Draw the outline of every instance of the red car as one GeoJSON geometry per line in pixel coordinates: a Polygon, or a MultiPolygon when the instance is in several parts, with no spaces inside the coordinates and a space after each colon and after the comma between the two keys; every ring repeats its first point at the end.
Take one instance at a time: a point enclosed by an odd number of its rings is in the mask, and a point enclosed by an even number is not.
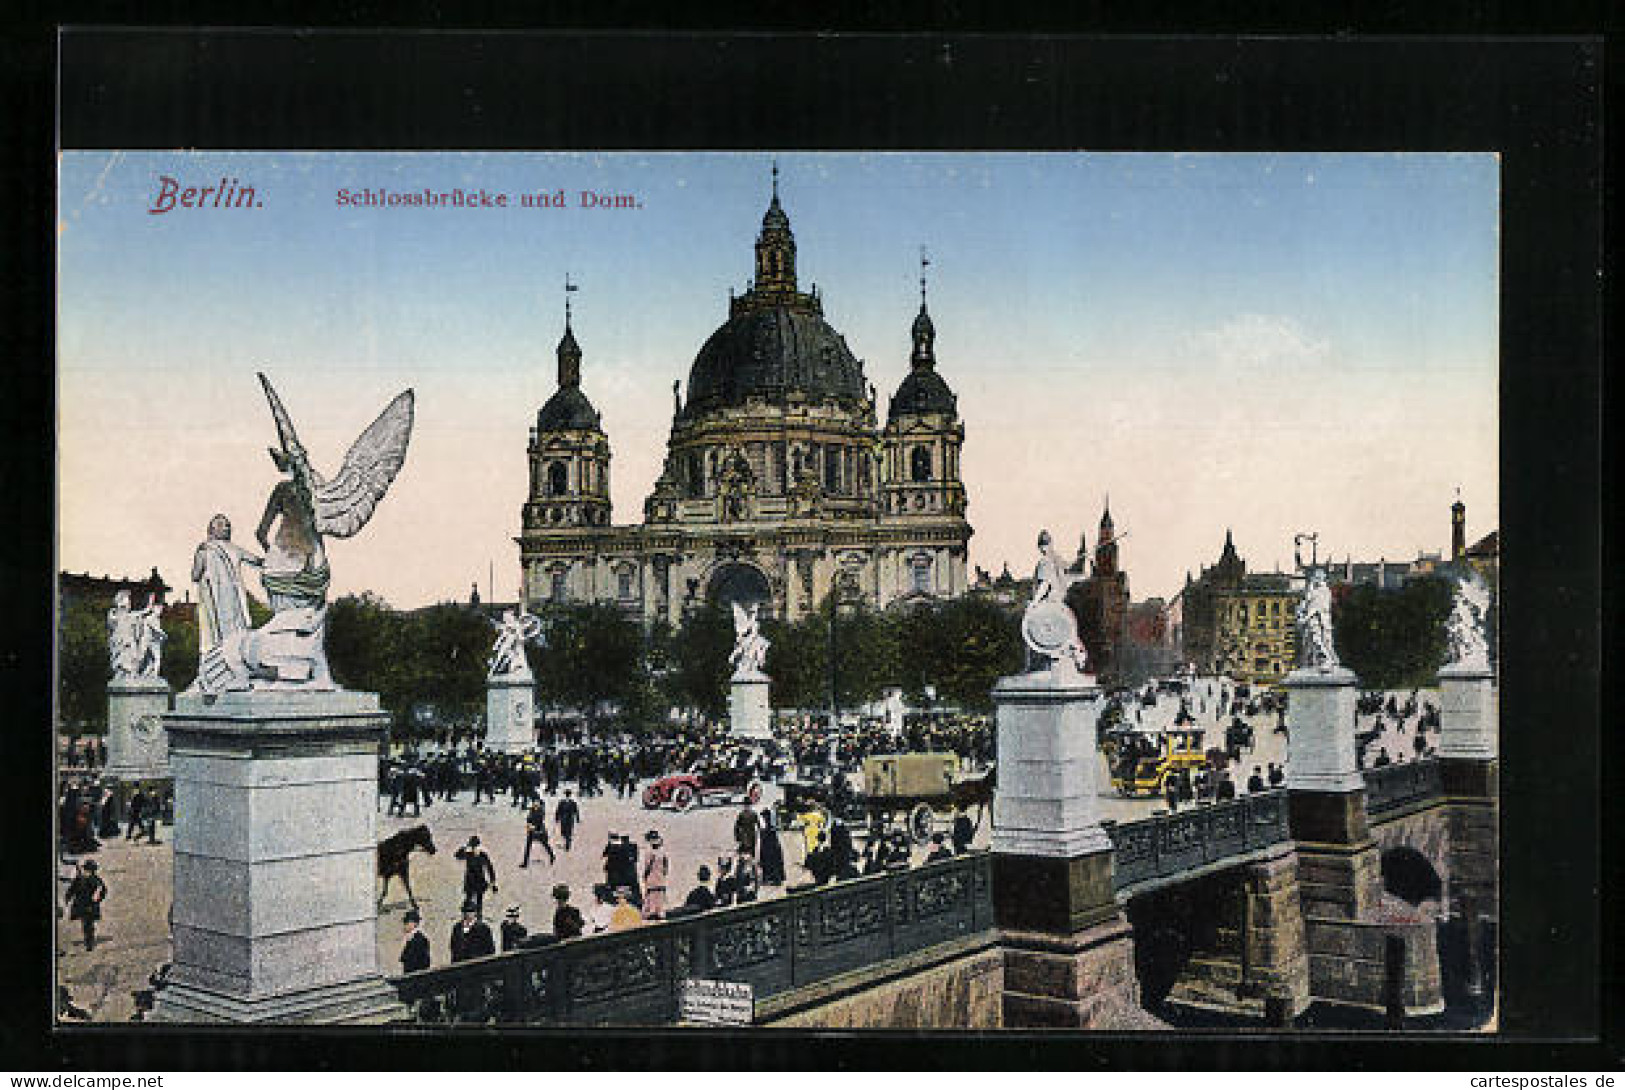
{"type": "Polygon", "coordinates": [[[750,768],[718,768],[691,769],[662,777],[646,788],[642,796],[642,805],[649,810],[669,805],[683,812],[697,803],[713,802],[758,804],[762,796],[762,789],[750,768]]]}

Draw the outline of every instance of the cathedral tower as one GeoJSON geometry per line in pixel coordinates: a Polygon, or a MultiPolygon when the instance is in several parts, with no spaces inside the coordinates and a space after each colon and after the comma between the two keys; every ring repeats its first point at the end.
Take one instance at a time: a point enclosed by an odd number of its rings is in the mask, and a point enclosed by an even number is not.
{"type": "Polygon", "coordinates": [[[948,596],[963,592],[966,541],[970,531],[965,519],[966,495],[960,474],[960,455],[964,437],[964,427],[957,415],[957,399],[936,368],[934,323],[927,308],[925,267],[930,263],[921,252],[921,306],[911,328],[910,370],[891,399],[882,440],[881,479],[881,517],[902,525],[918,524],[934,527],[955,546],[936,552],[919,548],[901,557],[906,593],[948,596]]]}
{"type": "MultiPolygon", "coordinates": [[[[567,295],[565,329],[556,350],[557,388],[538,413],[529,441],[529,493],[521,515],[524,534],[585,534],[610,525],[611,504],[609,486],[610,448],[598,413],[581,388],[582,350],[574,335],[567,295]]],[[[584,576],[568,564],[543,565],[539,562],[524,564],[526,600],[531,603],[566,600],[572,593],[571,582],[584,576]]],[[[525,537],[520,537],[523,558],[525,537]]],[[[567,283],[566,292],[576,289],[567,283]]]]}

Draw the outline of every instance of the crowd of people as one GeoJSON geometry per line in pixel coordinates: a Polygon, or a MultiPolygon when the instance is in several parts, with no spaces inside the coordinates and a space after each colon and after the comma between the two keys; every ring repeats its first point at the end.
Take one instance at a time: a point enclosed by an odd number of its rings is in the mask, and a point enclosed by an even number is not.
{"type": "Polygon", "coordinates": [[[1439,708],[1430,700],[1421,699],[1419,691],[1413,690],[1404,700],[1379,692],[1362,693],[1356,703],[1356,752],[1360,768],[1379,768],[1434,756],[1437,751],[1437,736],[1442,729],[1439,708]],[[1369,726],[1361,726],[1361,718],[1369,720],[1369,726]]]}
{"type": "Polygon", "coordinates": [[[158,823],[172,823],[172,789],[139,786],[124,796],[111,784],[98,779],[62,781],[58,799],[58,836],[62,851],[76,855],[95,853],[104,841],[117,837],[122,826],[125,840],[158,845],[158,823]]]}

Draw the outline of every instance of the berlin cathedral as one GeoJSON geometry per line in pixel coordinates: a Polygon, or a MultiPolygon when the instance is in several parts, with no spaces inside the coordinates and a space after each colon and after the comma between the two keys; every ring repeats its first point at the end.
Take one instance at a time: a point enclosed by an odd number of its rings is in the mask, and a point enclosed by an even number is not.
{"type": "Polygon", "coordinates": [[[610,441],[582,385],[583,353],[568,320],[557,350],[558,388],[539,410],[529,443],[529,496],[523,507],[520,548],[525,604],[533,609],[552,604],[614,604],[646,624],[679,624],[685,612],[703,603],[759,603],[763,615],[794,621],[816,610],[828,595],[881,610],[965,593],[969,524],[959,463],[964,432],[952,390],[937,371],[934,326],[926,306],[924,276],[908,368],[879,425],[876,391],[842,336],[826,320],[820,294],[798,288],[796,242],[779,196],[775,166],[772,196],[755,243],[754,279],[743,294],[730,297],[727,319],[700,348],[689,372],[686,395],[673,383],[674,410],[663,470],[645,501],[642,524],[614,525],[611,520],[610,441]]]}

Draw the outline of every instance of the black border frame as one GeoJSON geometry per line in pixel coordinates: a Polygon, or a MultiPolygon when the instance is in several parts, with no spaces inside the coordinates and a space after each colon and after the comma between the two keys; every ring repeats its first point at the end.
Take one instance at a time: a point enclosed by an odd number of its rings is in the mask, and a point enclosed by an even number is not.
{"type": "MultiPolygon", "coordinates": [[[[358,1036],[343,1032],[94,1027],[51,1034],[31,986],[0,1034],[9,1063],[76,1069],[520,1067],[973,1067],[1552,1068],[1619,1065],[1617,1002],[1604,990],[1618,947],[1599,927],[1601,877],[1618,875],[1618,849],[1603,835],[1601,778],[1618,779],[1600,747],[1601,653],[1602,592],[1602,447],[1602,42],[1596,38],[1543,39],[1026,37],[957,32],[799,37],[682,32],[406,35],[350,29],[334,33],[71,30],[58,41],[40,26],[30,39],[0,39],[0,85],[27,138],[4,149],[12,224],[35,262],[9,329],[18,345],[6,408],[13,455],[1,487],[45,518],[8,540],[8,558],[39,592],[14,609],[13,631],[52,632],[53,375],[55,91],[50,83],[60,48],[62,147],[416,148],[797,148],[1189,150],[1498,150],[1503,156],[1502,400],[1503,658],[1503,985],[1502,1034],[1494,1042],[1237,1033],[1144,1037],[999,1031],[992,1034],[817,1034],[754,1030],[745,1038],[699,1031],[358,1036]]],[[[46,764],[51,642],[36,639],[12,649],[3,671],[14,684],[13,725],[31,749],[20,771],[46,764]]],[[[50,919],[38,920],[22,889],[0,938],[15,981],[49,980],[50,919]]],[[[51,811],[45,782],[18,772],[7,796],[29,834],[25,889],[50,869],[36,816],[51,811]]]]}

